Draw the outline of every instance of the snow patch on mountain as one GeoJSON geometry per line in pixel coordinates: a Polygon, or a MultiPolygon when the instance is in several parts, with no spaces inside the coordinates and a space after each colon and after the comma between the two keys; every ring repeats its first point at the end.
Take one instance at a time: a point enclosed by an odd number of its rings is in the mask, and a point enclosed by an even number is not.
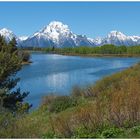
{"type": "Polygon", "coordinates": [[[29,36],[21,36],[17,38],[21,41],[22,41],[26,40],[28,37],[29,36]]]}

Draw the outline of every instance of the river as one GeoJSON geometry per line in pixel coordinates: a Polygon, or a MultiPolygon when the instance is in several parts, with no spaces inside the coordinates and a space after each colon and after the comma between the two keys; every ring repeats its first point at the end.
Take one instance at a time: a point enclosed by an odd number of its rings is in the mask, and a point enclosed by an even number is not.
{"type": "Polygon", "coordinates": [[[98,80],[105,76],[109,75],[127,68],[136,63],[140,61],[140,58],[134,58],[114,57],[90,57],[70,56],[66,56],[53,54],[33,53],[31,55],[31,60],[33,63],[23,66],[23,67],[20,72],[18,72],[17,76],[20,77],[20,81],[17,86],[21,88],[21,91],[29,91],[30,93],[26,99],[26,101],[27,101],[33,104],[33,108],[37,108],[39,105],[41,101],[42,97],[48,94],[66,95],[70,94],[71,91],[73,86],[85,87],[88,85],[93,84],[98,80]]]}

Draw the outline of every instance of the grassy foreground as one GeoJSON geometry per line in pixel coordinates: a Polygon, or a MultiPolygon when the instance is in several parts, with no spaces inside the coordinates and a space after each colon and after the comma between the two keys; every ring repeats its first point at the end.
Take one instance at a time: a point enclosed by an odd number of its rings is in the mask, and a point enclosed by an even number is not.
{"type": "Polygon", "coordinates": [[[12,117],[8,112],[0,116],[0,137],[3,138],[140,138],[140,64],[137,64],[123,71],[104,78],[96,83],[96,84],[85,89],[81,89],[75,86],[70,96],[60,96],[50,95],[43,98],[42,104],[39,109],[35,111],[28,114],[23,114],[16,117],[12,117]]]}

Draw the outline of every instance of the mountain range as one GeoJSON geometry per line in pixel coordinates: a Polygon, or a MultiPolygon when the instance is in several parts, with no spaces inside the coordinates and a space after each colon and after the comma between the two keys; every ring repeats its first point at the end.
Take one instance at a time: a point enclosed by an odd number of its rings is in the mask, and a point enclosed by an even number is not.
{"type": "Polygon", "coordinates": [[[53,47],[51,46],[58,47],[67,47],[86,46],[92,46],[92,47],[105,45],[106,44],[112,44],[117,46],[126,45],[124,46],[129,46],[140,45],[140,36],[127,36],[124,34],[118,31],[111,31],[106,37],[102,38],[94,38],[96,39],[89,38],[84,35],[78,35],[74,33],[69,29],[68,25],[66,25],[61,22],[57,21],[52,21],[54,22],[50,22],[50,24],[46,26],[37,32],[36,32],[32,35],[28,37],[24,36],[20,37],[16,36],[12,31],[5,28],[1,29],[0,31],[0,35],[4,36],[7,42],[8,42],[14,37],[16,38],[18,45],[18,46],[27,47],[53,47]]]}

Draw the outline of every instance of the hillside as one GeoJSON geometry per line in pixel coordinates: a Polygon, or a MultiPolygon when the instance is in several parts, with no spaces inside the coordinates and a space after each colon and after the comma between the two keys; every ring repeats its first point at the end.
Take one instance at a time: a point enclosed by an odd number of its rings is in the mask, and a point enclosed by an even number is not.
{"type": "Polygon", "coordinates": [[[4,128],[0,125],[0,137],[4,138],[8,137],[9,138],[139,138],[140,136],[140,99],[140,64],[137,64],[123,71],[104,78],[96,83],[96,84],[85,89],[81,89],[75,86],[70,96],[59,96],[51,95],[43,98],[42,104],[39,109],[28,114],[20,115],[20,112],[18,118],[14,118],[8,113],[3,114],[0,118],[0,124],[7,122],[4,128]],[[4,115],[8,115],[5,119],[4,115]]]}

